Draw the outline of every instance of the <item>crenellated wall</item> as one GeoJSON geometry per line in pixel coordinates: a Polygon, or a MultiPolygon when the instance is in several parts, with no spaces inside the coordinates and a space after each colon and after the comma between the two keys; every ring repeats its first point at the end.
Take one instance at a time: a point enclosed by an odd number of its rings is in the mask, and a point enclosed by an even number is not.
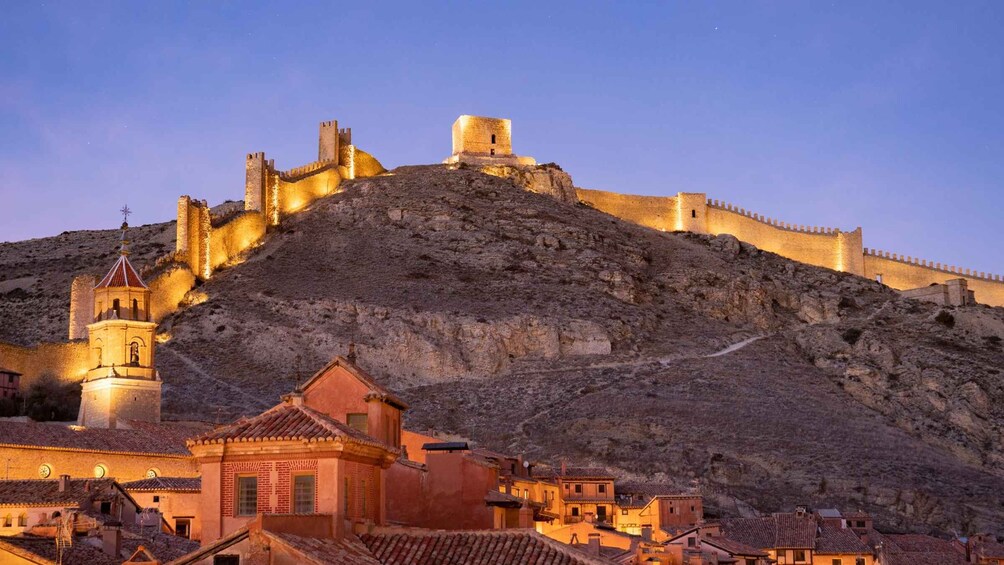
{"type": "Polygon", "coordinates": [[[896,290],[907,290],[945,282],[955,278],[965,278],[978,303],[1004,307],[1004,281],[1001,276],[987,274],[864,248],[861,228],[850,231],[821,227],[790,224],[717,200],[710,200],[702,193],[679,193],[675,196],[661,197],[630,195],[587,189],[576,189],[579,200],[597,209],[633,223],[664,231],[688,231],[715,235],[727,233],[759,248],[801,262],[876,279],[880,276],[883,283],[896,290]]]}
{"type": "Polygon", "coordinates": [[[866,277],[876,279],[893,288],[901,290],[912,289],[927,286],[933,283],[943,283],[948,280],[962,278],[967,281],[969,290],[973,291],[977,302],[990,305],[1004,306],[1004,277],[998,274],[990,274],[983,272],[974,272],[970,270],[916,258],[865,248],[864,253],[864,273],[866,277]]]}

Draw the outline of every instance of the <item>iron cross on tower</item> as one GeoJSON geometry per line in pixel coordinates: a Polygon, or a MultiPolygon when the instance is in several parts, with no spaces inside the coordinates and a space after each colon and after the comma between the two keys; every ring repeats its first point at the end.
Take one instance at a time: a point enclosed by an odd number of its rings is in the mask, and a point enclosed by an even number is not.
{"type": "Polygon", "coordinates": [[[123,215],[123,222],[121,227],[122,233],[120,250],[120,254],[124,255],[128,255],[128,242],[126,234],[127,233],[128,225],[127,221],[128,217],[132,212],[128,207],[128,205],[124,205],[120,210],[123,215]]]}

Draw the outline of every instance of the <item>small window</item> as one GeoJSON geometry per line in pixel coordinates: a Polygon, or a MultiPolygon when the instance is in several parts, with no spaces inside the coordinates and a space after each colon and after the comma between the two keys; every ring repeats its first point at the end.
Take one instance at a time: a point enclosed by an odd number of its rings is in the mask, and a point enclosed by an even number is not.
{"type": "Polygon", "coordinates": [[[606,492],[606,485],[604,484],[599,484],[598,487],[598,492],[602,494],[605,494],[606,492]]]}
{"type": "Polygon", "coordinates": [[[153,502],[155,503],[159,503],[160,501],[160,496],[158,495],[154,495],[153,498],[153,502]]]}
{"type": "Polygon", "coordinates": [[[497,135],[493,134],[491,136],[491,144],[495,144],[496,142],[496,136],[497,135]]]}
{"type": "Polygon", "coordinates": [[[190,537],[191,527],[191,520],[186,518],[187,519],[175,519],[175,532],[177,536],[182,537],[186,539],[190,537]]]}
{"type": "Polygon", "coordinates": [[[832,565],[842,565],[842,560],[839,558],[836,558],[832,559],[832,565]]]}
{"type": "Polygon", "coordinates": [[[132,309],[133,319],[135,320],[139,320],[140,318],[139,313],[138,300],[134,298],[132,301],[132,309]]]}
{"type": "Polygon", "coordinates": [[[52,467],[48,464],[41,464],[38,469],[38,474],[40,478],[44,479],[49,477],[52,473],[52,467]]]}
{"type": "Polygon", "coordinates": [[[571,510],[571,514],[574,518],[575,517],[579,516],[579,508],[577,507],[572,507],[571,510]]]}
{"type": "Polygon", "coordinates": [[[130,345],[130,365],[134,366],[138,366],[140,361],[139,352],[140,347],[139,343],[134,341],[130,345]]]}
{"type": "Polygon", "coordinates": [[[490,150],[490,155],[494,156],[495,154],[495,150],[496,149],[492,148],[490,150]]]}
{"type": "Polygon", "coordinates": [[[574,492],[577,494],[581,494],[582,492],[582,484],[575,484],[574,487],[574,492]]]}
{"type": "Polygon", "coordinates": [[[315,498],[315,476],[311,474],[309,475],[298,475],[294,477],[293,494],[294,507],[293,512],[297,514],[313,514],[315,510],[314,506],[315,498]]]}
{"type": "Polygon", "coordinates": [[[100,503],[100,513],[106,515],[110,515],[112,512],[112,505],[110,501],[104,501],[100,503]]]}
{"type": "Polygon", "coordinates": [[[97,310],[98,312],[97,317],[97,321],[99,321],[103,320],[103,302],[98,301],[98,305],[97,310]]]}
{"type": "Polygon", "coordinates": [[[103,464],[99,464],[94,467],[93,472],[95,478],[103,478],[107,475],[108,471],[107,467],[103,464]]]}
{"type": "Polygon", "coordinates": [[[14,376],[12,375],[8,375],[8,382],[9,384],[13,384],[14,382],[14,376]]]}
{"type": "Polygon", "coordinates": [[[801,562],[805,561],[805,551],[803,550],[794,550],[793,553],[793,557],[796,562],[801,562]]]}
{"type": "Polygon", "coordinates": [[[112,308],[117,319],[121,319],[120,310],[120,300],[118,299],[114,299],[113,302],[113,306],[112,308]]]}
{"type": "Polygon", "coordinates": [[[564,483],[564,485],[563,485],[565,490],[568,491],[570,487],[570,484],[568,483],[564,483]]]}
{"type": "Polygon", "coordinates": [[[865,565],[866,561],[864,557],[857,557],[855,560],[855,565],[865,565]]]}
{"type": "Polygon", "coordinates": [[[857,527],[860,528],[864,528],[865,526],[865,521],[857,521],[857,527]]]}
{"type": "Polygon", "coordinates": [[[669,512],[671,514],[675,514],[675,509],[674,507],[670,507],[669,512]]]}
{"type": "Polygon", "coordinates": [[[22,514],[18,516],[18,526],[21,527],[27,527],[27,516],[26,514],[22,514]]]}
{"type": "Polygon", "coordinates": [[[368,432],[368,421],[367,414],[363,413],[349,413],[347,416],[347,424],[351,427],[365,433],[368,432]]]}
{"type": "Polygon", "coordinates": [[[692,218],[696,218],[697,217],[695,209],[692,209],[692,218]]]}
{"type": "Polygon", "coordinates": [[[13,520],[12,515],[8,514],[4,517],[3,522],[3,527],[6,528],[11,528],[13,525],[13,520]]]}
{"type": "Polygon", "coordinates": [[[238,477],[237,502],[238,516],[251,516],[257,514],[257,476],[246,476],[244,477],[238,477]]]}
{"type": "Polygon", "coordinates": [[[621,512],[622,515],[626,515],[628,514],[628,510],[626,509],[622,509],[621,512]]]}
{"type": "Polygon", "coordinates": [[[691,512],[695,512],[696,510],[695,506],[693,504],[691,507],[691,512]]]}
{"type": "Polygon", "coordinates": [[[367,514],[367,484],[365,478],[361,482],[361,516],[366,518],[367,514]]]}
{"type": "Polygon", "coordinates": [[[240,565],[240,555],[228,554],[226,555],[215,555],[213,558],[213,565],[240,565]]]}
{"type": "Polygon", "coordinates": [[[350,508],[350,492],[349,488],[350,484],[350,480],[347,476],[344,480],[344,499],[343,510],[346,515],[348,515],[350,508]]]}
{"type": "Polygon", "coordinates": [[[688,547],[696,547],[697,543],[697,538],[692,536],[687,538],[687,541],[688,547]]]}

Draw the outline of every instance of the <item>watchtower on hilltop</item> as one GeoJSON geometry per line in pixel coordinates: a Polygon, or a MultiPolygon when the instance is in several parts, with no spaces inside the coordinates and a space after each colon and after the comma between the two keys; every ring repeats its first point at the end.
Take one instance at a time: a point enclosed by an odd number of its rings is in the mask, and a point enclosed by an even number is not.
{"type": "Polygon", "coordinates": [[[461,115],[452,125],[452,155],[443,162],[447,164],[466,163],[488,165],[492,164],[511,165],[535,165],[536,161],[531,157],[524,157],[513,155],[512,146],[511,119],[465,115],[461,115]]]}

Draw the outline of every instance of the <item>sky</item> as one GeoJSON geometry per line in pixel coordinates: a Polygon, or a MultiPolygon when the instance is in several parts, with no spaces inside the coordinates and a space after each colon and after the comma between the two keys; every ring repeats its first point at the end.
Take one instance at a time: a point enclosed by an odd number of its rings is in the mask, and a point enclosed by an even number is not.
{"type": "Polygon", "coordinates": [[[173,220],[178,196],[186,194],[215,203],[243,198],[245,153],[263,151],[283,170],[315,160],[318,122],[334,119],[353,130],[353,142],[388,166],[439,162],[451,152],[450,125],[461,113],[512,118],[514,152],[561,165],[580,187],[646,195],[698,192],[789,223],[864,230],[864,246],[994,273],[1004,273],[1001,235],[1004,193],[1004,2],[703,1],[683,2],[429,2],[10,2],[0,24],[0,242],[48,236],[68,230],[115,228],[121,220],[117,210],[128,203],[132,225],[173,220]]]}

